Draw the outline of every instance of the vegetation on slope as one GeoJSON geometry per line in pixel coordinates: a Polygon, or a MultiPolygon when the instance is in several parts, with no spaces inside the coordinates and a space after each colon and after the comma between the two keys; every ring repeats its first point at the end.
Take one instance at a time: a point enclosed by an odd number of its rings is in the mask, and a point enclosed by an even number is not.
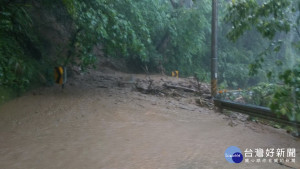
{"type": "MultiPolygon", "coordinates": [[[[210,42],[211,0],[116,0],[112,1],[104,0],[40,0],[1,0],[0,5],[0,87],[22,92],[37,83],[50,83],[53,77],[52,70],[55,65],[67,66],[78,65],[83,69],[96,63],[97,58],[94,51],[95,47],[100,48],[104,56],[124,59],[131,71],[138,72],[146,71],[169,74],[174,70],[178,70],[181,76],[196,76],[202,81],[208,81],[210,72],[210,42]]],[[[277,84],[274,96],[270,105],[275,112],[286,114],[292,119],[300,119],[299,100],[300,95],[299,78],[300,69],[298,65],[299,61],[299,14],[298,1],[280,0],[233,0],[229,2],[225,0],[219,0],[219,39],[218,51],[219,55],[219,79],[220,87],[233,89],[244,88],[256,85],[261,82],[277,84]]]]}

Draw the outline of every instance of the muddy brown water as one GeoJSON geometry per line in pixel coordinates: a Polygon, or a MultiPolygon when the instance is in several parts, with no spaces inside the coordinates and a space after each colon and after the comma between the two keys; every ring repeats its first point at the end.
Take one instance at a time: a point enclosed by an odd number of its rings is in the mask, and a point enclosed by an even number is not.
{"type": "Polygon", "coordinates": [[[233,168],[267,168],[274,169],[287,167],[275,163],[229,164],[224,157],[224,153],[227,147],[234,145],[244,150],[248,148],[287,148],[292,147],[297,149],[296,164],[289,164],[295,168],[300,168],[300,141],[281,130],[250,122],[239,122],[233,127],[227,124],[231,122],[222,114],[189,103],[188,98],[182,99],[141,94],[135,91],[130,87],[116,87],[113,82],[108,82],[104,79],[99,80],[101,73],[95,72],[88,76],[79,76],[70,81],[63,91],[58,87],[41,88],[9,102],[0,107],[0,169],[95,169],[99,168],[108,169],[160,169],[233,168]],[[182,110],[180,104],[190,108],[182,110]]]}

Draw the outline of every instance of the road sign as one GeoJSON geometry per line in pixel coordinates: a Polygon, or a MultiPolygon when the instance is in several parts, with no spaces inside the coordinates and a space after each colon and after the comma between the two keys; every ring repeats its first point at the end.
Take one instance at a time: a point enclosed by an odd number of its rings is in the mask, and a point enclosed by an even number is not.
{"type": "Polygon", "coordinates": [[[178,79],[179,75],[179,71],[175,70],[177,71],[172,71],[172,77],[177,77],[178,79]]]}
{"type": "Polygon", "coordinates": [[[55,67],[54,74],[55,81],[58,85],[59,84],[63,85],[66,81],[66,68],[65,68],[61,66],[57,67],[55,67]]]}

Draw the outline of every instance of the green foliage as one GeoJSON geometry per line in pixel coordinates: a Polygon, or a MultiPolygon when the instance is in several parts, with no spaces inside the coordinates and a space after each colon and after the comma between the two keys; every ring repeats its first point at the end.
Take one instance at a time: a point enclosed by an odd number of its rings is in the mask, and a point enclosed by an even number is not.
{"type": "Polygon", "coordinates": [[[174,8],[169,1],[154,0],[152,1],[143,0],[139,1],[125,0],[108,1],[100,0],[88,1],[67,0],[63,1],[74,21],[79,34],[76,34],[76,46],[72,51],[76,50],[77,57],[89,54],[95,44],[102,44],[104,52],[107,57],[123,57],[131,66],[141,70],[145,65],[153,70],[159,70],[159,66],[164,66],[167,71],[178,70],[183,73],[180,75],[192,75],[194,71],[197,71],[198,67],[207,67],[207,64],[200,63],[208,52],[205,42],[207,34],[210,28],[210,22],[207,17],[210,15],[210,1],[206,0],[205,3],[197,4],[201,1],[195,1],[193,8],[186,8],[184,5],[174,8]]]}
{"type": "Polygon", "coordinates": [[[267,0],[260,4],[257,0],[237,0],[230,3],[228,8],[228,12],[225,18],[232,24],[232,31],[228,32],[228,37],[233,40],[237,40],[237,38],[244,34],[245,31],[249,30],[253,27],[257,29],[264,37],[271,39],[275,37],[276,32],[280,32],[282,31],[286,32],[286,33],[290,31],[290,22],[287,16],[290,14],[290,10],[291,1],[287,0],[267,0]]]}
{"type": "MultiPolygon", "coordinates": [[[[299,94],[297,91],[299,87],[299,66],[292,69],[289,67],[296,64],[290,61],[300,61],[293,56],[296,51],[291,51],[291,43],[296,44],[299,42],[299,38],[291,38],[295,32],[300,36],[298,29],[299,23],[299,17],[298,15],[299,9],[295,8],[300,5],[299,1],[279,0],[267,0],[260,2],[252,0],[238,0],[231,3],[228,8],[228,12],[225,19],[232,24],[232,28],[228,34],[228,38],[235,41],[248,30],[252,29],[256,29],[263,37],[268,39],[271,41],[269,46],[262,52],[258,56],[250,66],[250,75],[254,75],[258,73],[260,69],[264,68],[267,72],[266,76],[270,79],[275,79],[276,83],[280,81],[284,84],[276,87],[270,106],[273,111],[279,114],[286,115],[292,120],[300,120],[299,98],[299,94]],[[289,36],[285,36],[284,42],[279,39],[283,39],[282,32],[289,36]],[[277,79],[274,77],[281,75],[277,79]],[[283,72],[282,70],[287,70],[283,72]]],[[[259,89],[257,93],[264,95],[267,89],[261,90],[259,89]]],[[[297,48],[297,45],[293,46],[297,48]]]]}
{"type": "Polygon", "coordinates": [[[174,9],[170,13],[169,24],[168,23],[167,28],[170,38],[170,42],[167,46],[163,53],[163,61],[165,69],[169,72],[176,69],[180,71],[182,75],[186,76],[191,75],[195,72],[208,71],[209,69],[209,58],[207,57],[210,50],[207,46],[207,41],[208,43],[210,38],[209,34],[210,28],[210,24],[211,2],[207,0],[205,1],[196,1],[193,8],[187,8],[183,7],[174,9]]]}
{"type": "Polygon", "coordinates": [[[204,82],[209,82],[210,80],[209,76],[210,78],[210,73],[207,73],[207,71],[203,69],[198,69],[194,72],[194,76],[199,80],[197,81],[204,82]]]}
{"type": "Polygon", "coordinates": [[[270,105],[271,101],[276,85],[268,83],[260,83],[259,85],[255,86],[250,89],[253,93],[252,94],[252,104],[258,105],[261,106],[266,106],[266,107],[270,105]]]}
{"type": "Polygon", "coordinates": [[[286,70],[283,74],[280,75],[280,78],[284,83],[286,85],[278,87],[276,90],[270,106],[273,111],[279,114],[287,115],[290,119],[296,121],[294,120],[300,121],[300,71],[300,67],[299,65],[294,68],[294,69],[290,70],[286,70]]]}
{"type": "Polygon", "coordinates": [[[0,4],[0,86],[10,87],[19,91],[24,91],[28,86],[34,75],[34,58],[39,58],[39,52],[34,45],[36,38],[32,30],[32,23],[31,19],[27,10],[29,6],[25,4],[11,2],[9,1],[2,1],[0,4]]]}
{"type": "MultiPolygon", "coordinates": [[[[175,1],[154,0],[150,1],[146,0],[137,1],[129,0],[117,0],[113,1],[101,0],[84,1],[72,0],[58,0],[48,1],[44,0],[39,2],[31,1],[27,4],[5,0],[1,2],[0,19],[0,74],[1,86],[5,86],[20,90],[25,90],[34,80],[39,81],[40,77],[48,79],[48,68],[57,65],[69,65],[76,64],[80,66],[84,69],[96,62],[96,57],[91,53],[96,45],[100,45],[106,57],[111,57],[124,58],[130,66],[137,71],[140,71],[147,66],[151,71],[165,71],[179,70],[183,76],[193,75],[196,72],[202,72],[199,75],[208,70],[208,64],[209,60],[206,56],[210,50],[205,46],[209,40],[208,35],[210,28],[210,0],[194,1],[193,7],[188,7],[175,1]],[[40,28],[38,24],[33,22],[32,17],[37,14],[33,12],[31,5],[36,3],[42,6],[42,8],[53,15],[58,23],[53,24],[69,24],[67,30],[70,35],[67,38],[68,44],[64,46],[60,46],[56,56],[48,56],[47,41],[42,36],[37,33],[40,28]],[[71,22],[63,23],[65,18],[71,18],[71,22]]],[[[207,75],[204,76],[200,78],[207,81],[207,75]]]]}
{"type": "Polygon", "coordinates": [[[224,87],[226,86],[230,88],[235,88],[235,89],[239,88],[243,88],[247,87],[248,84],[250,79],[248,75],[248,64],[250,63],[251,57],[253,55],[251,51],[241,52],[239,49],[235,48],[230,48],[228,49],[224,49],[224,51],[219,52],[219,73],[220,71],[219,78],[220,82],[223,82],[225,86],[224,87]]]}
{"type": "Polygon", "coordinates": [[[147,60],[146,50],[145,46],[151,42],[149,31],[145,24],[144,20],[140,14],[140,10],[134,2],[130,0],[122,1],[106,1],[102,0],[86,1],[69,0],[64,2],[70,14],[74,20],[77,34],[75,34],[76,56],[81,58],[85,65],[87,60],[91,61],[94,60],[90,54],[93,48],[97,44],[102,44],[104,51],[107,56],[118,57],[123,57],[127,58],[132,57],[140,59],[143,61],[147,60]],[[131,9],[129,10],[123,10],[125,9],[131,9]],[[139,28],[138,25],[142,25],[139,28]]]}
{"type": "Polygon", "coordinates": [[[243,103],[251,104],[261,106],[265,106],[265,107],[270,105],[273,97],[273,93],[276,91],[274,90],[278,87],[274,84],[266,83],[261,83],[257,85],[246,90],[238,90],[231,92],[224,92],[219,96],[223,99],[226,99],[232,101],[236,101],[240,100],[244,102],[243,103]]]}

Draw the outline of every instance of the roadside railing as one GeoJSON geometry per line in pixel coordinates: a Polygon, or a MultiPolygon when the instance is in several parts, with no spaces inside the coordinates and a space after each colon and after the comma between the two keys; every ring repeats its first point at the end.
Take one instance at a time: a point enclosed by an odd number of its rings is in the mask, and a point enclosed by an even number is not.
{"type": "Polygon", "coordinates": [[[297,128],[299,132],[300,126],[300,122],[294,121],[289,120],[286,116],[278,115],[272,112],[269,108],[265,107],[252,105],[248,104],[238,103],[230,101],[226,101],[221,99],[214,99],[214,104],[218,107],[222,109],[225,109],[241,113],[251,115],[251,116],[263,118],[269,120],[278,122],[283,124],[290,125],[297,128]]]}

